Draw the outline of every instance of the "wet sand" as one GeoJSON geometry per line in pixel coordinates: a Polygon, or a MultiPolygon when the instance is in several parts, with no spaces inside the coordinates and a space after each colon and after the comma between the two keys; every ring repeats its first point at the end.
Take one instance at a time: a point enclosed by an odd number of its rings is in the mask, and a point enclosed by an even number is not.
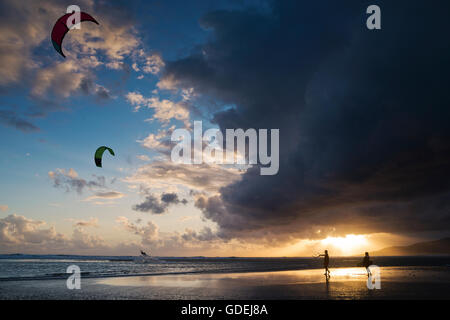
{"type": "Polygon", "coordinates": [[[0,281],[0,299],[165,299],[207,299],[229,299],[233,300],[246,299],[400,299],[450,299],[450,267],[381,267],[381,289],[368,290],[367,285],[367,276],[364,268],[343,268],[331,269],[331,279],[326,283],[322,270],[307,270],[251,273],[201,274],[120,277],[110,278],[81,279],[81,290],[67,290],[65,280],[0,281]]]}

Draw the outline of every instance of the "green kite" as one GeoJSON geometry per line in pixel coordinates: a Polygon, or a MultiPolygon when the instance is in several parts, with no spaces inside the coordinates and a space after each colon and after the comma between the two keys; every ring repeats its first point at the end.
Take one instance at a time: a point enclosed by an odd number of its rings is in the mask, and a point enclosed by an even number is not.
{"type": "Polygon", "coordinates": [[[101,146],[96,150],[94,158],[96,166],[98,167],[102,167],[102,157],[105,150],[108,150],[111,155],[114,156],[116,156],[115,155],[114,151],[110,148],[105,146],[101,146]]]}

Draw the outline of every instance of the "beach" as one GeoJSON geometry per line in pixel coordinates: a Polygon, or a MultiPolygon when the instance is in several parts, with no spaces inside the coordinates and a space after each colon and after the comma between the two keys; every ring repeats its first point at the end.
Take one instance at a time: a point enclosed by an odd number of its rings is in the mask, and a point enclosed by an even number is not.
{"type": "Polygon", "coordinates": [[[0,282],[0,299],[74,299],[79,300],[130,299],[171,300],[207,300],[276,299],[329,299],[333,300],[348,299],[450,299],[450,273],[448,267],[381,267],[381,288],[369,290],[367,286],[367,275],[364,268],[336,268],[331,270],[331,278],[327,283],[321,269],[312,269],[288,271],[258,272],[218,273],[129,276],[81,279],[81,290],[68,290],[64,279],[41,280],[16,280],[0,282]]]}

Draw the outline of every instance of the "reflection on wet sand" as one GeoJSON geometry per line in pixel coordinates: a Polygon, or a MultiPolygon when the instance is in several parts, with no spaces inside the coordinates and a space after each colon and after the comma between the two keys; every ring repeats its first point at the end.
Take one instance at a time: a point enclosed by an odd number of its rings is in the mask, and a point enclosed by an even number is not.
{"type": "Polygon", "coordinates": [[[322,269],[290,271],[247,273],[198,274],[116,277],[112,278],[81,278],[81,290],[67,290],[65,280],[58,280],[6,281],[0,282],[0,299],[12,298],[31,299],[191,299],[231,299],[235,300],[246,299],[405,299],[449,299],[450,272],[448,266],[436,267],[408,267],[381,267],[381,289],[370,290],[367,286],[367,274],[365,268],[331,268],[331,277],[327,283],[322,269]]]}
{"type": "Polygon", "coordinates": [[[321,269],[290,271],[251,273],[205,274],[175,275],[132,277],[124,278],[112,278],[97,280],[97,284],[120,287],[140,287],[144,293],[149,287],[153,290],[177,290],[181,293],[183,291],[209,293],[206,297],[202,294],[202,298],[212,299],[217,298],[244,299],[360,299],[383,298],[395,298],[397,294],[404,296],[420,297],[427,290],[427,286],[433,287],[442,292],[441,285],[450,283],[450,278],[448,274],[443,278],[442,274],[443,270],[428,269],[398,268],[381,268],[381,277],[384,285],[381,290],[368,290],[367,285],[367,274],[364,268],[341,268],[331,269],[331,277],[327,282],[321,269]]]}
{"type": "MultiPolygon", "coordinates": [[[[207,285],[212,287],[227,285],[231,283],[239,283],[239,285],[252,284],[257,284],[263,286],[267,286],[277,284],[304,284],[321,283],[326,282],[321,269],[315,269],[313,270],[283,271],[275,272],[237,273],[211,274],[168,275],[154,276],[143,276],[116,278],[108,278],[99,280],[98,283],[102,284],[124,286],[135,286],[152,285],[174,287],[172,286],[193,287],[199,287],[207,285]]],[[[340,268],[332,270],[331,274],[333,278],[327,282],[355,280],[366,281],[367,277],[364,269],[358,268],[340,268]]]]}

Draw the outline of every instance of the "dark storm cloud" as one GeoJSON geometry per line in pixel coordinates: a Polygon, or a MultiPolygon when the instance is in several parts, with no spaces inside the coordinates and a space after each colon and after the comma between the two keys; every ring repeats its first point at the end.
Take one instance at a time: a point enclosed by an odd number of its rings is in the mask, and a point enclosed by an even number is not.
{"type": "Polygon", "coordinates": [[[150,212],[154,214],[160,214],[165,213],[170,205],[182,203],[182,204],[186,204],[188,200],[184,199],[180,200],[177,194],[173,193],[163,193],[159,199],[152,194],[148,194],[143,202],[134,206],[133,205],[133,210],[137,211],[146,212],[150,212]]]}
{"type": "Polygon", "coordinates": [[[26,132],[34,132],[39,131],[39,128],[32,123],[18,116],[14,111],[8,110],[0,110],[0,123],[6,126],[13,127],[21,131],[26,132]]]}
{"type": "Polygon", "coordinates": [[[155,214],[160,214],[165,212],[167,208],[166,204],[161,203],[159,199],[152,195],[148,195],[143,202],[134,206],[133,205],[133,210],[137,211],[146,212],[151,212],[155,214]]]}
{"type": "Polygon", "coordinates": [[[277,176],[259,176],[259,169],[249,170],[240,181],[222,188],[219,196],[197,198],[196,205],[203,210],[205,217],[218,223],[222,237],[246,236],[276,233],[280,235],[314,237],[317,231],[335,230],[335,235],[350,232],[412,232],[450,230],[450,107],[450,94],[448,77],[450,69],[450,43],[446,35],[450,28],[447,16],[449,4],[444,1],[428,4],[424,1],[378,1],[382,14],[382,30],[370,31],[365,27],[367,3],[359,1],[316,1],[273,1],[271,14],[262,14],[255,10],[211,12],[201,20],[203,26],[212,30],[212,38],[199,51],[183,59],[166,63],[164,78],[175,80],[181,88],[194,88],[195,92],[237,107],[216,113],[213,119],[221,128],[280,128],[280,170],[277,176]]]}

